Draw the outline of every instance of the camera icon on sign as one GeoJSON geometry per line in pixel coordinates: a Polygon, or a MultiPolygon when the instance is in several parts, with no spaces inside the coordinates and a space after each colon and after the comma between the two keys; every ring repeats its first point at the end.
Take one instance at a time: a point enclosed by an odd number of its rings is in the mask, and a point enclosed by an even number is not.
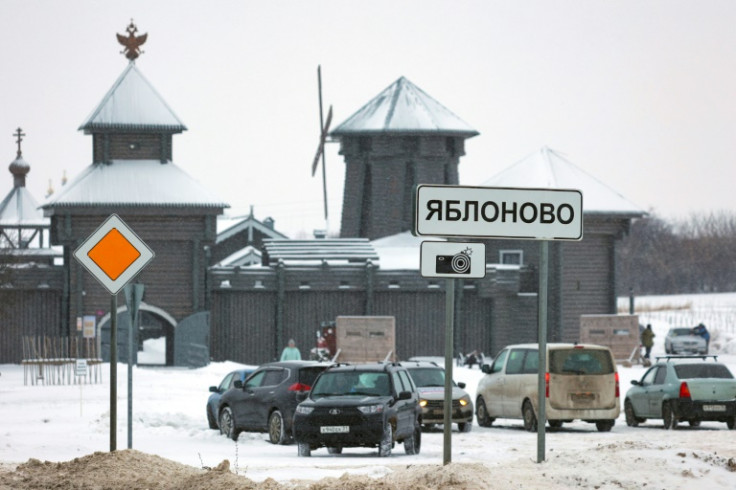
{"type": "Polygon", "coordinates": [[[469,274],[471,269],[470,248],[453,255],[436,255],[436,273],[441,274],[469,274]]]}

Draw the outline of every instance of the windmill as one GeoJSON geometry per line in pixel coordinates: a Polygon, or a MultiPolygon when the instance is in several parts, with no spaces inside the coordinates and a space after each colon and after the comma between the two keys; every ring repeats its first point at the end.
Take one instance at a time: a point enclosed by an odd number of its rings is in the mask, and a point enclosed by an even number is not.
{"type": "Polygon", "coordinates": [[[312,168],[311,173],[314,178],[321,157],[322,163],[323,197],[324,201],[325,235],[329,228],[328,205],[326,181],[326,167],[324,149],[332,117],[332,106],[330,105],[327,116],[326,123],[323,119],[322,87],[321,74],[321,65],[318,65],[317,73],[318,77],[319,110],[320,118],[320,136],[318,148],[312,164],[312,168]]]}

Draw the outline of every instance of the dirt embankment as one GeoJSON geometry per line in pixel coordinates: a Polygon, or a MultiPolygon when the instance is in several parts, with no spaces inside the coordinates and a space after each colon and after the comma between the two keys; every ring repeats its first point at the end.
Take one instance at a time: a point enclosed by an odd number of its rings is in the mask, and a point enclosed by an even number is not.
{"type": "Polygon", "coordinates": [[[488,469],[481,464],[416,465],[397,470],[382,478],[376,479],[366,476],[344,474],[339,478],[327,478],[314,482],[295,481],[288,483],[280,483],[271,479],[257,482],[230,472],[230,463],[226,459],[215,468],[195,468],[134,450],[123,450],[112,452],[98,452],[66,462],[54,463],[31,459],[13,469],[0,467],[0,490],[53,489],[106,490],[167,490],[171,489],[232,490],[246,489],[271,490],[325,490],[329,489],[360,490],[367,488],[378,488],[388,490],[416,490],[433,489],[466,490],[491,487],[491,478],[488,469]]]}

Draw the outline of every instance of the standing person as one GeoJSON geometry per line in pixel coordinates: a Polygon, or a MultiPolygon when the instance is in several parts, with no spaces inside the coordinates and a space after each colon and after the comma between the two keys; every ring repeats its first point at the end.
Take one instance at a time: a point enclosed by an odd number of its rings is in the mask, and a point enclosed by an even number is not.
{"type": "Polygon", "coordinates": [[[645,349],[644,359],[649,359],[650,357],[651,350],[653,346],[653,339],[655,336],[654,332],[652,331],[651,324],[647,324],[646,328],[644,330],[641,334],[641,342],[645,349]]]}
{"type": "Polygon", "coordinates": [[[709,345],[710,335],[707,329],[702,322],[692,329],[693,334],[700,336],[705,339],[706,345],[706,349],[705,353],[708,354],[709,350],[709,345]]]}
{"type": "Polygon", "coordinates": [[[280,360],[282,361],[293,360],[301,360],[301,355],[299,349],[295,346],[295,342],[293,339],[289,339],[287,347],[283,349],[280,360]]]}

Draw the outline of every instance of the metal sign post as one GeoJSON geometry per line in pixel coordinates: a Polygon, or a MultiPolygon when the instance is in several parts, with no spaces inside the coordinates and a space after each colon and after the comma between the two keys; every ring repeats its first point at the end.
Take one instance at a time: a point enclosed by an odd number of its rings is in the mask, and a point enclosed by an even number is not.
{"type": "Polygon", "coordinates": [[[127,445],[128,449],[132,449],[132,436],[133,392],[133,360],[135,351],[134,346],[136,338],[138,323],[138,313],[144,290],[144,284],[127,284],[124,288],[124,292],[130,318],[128,337],[128,364],[127,368],[128,380],[128,403],[127,418],[128,422],[127,429],[127,445]]]}
{"type": "Polygon", "coordinates": [[[539,286],[538,305],[538,334],[539,352],[538,385],[538,416],[537,431],[538,435],[537,446],[537,462],[540,463],[545,460],[545,450],[546,438],[545,434],[546,426],[546,349],[547,327],[548,273],[548,240],[541,240],[540,246],[539,286]]]}
{"type": "Polygon", "coordinates": [[[449,277],[446,281],[446,298],[445,311],[446,315],[445,346],[445,367],[443,421],[443,465],[451,464],[451,439],[452,421],[451,417],[452,411],[452,397],[453,361],[454,355],[453,348],[454,326],[454,298],[455,280],[449,277]]]}
{"type": "Polygon", "coordinates": [[[116,214],[112,214],[76,249],[73,255],[111,294],[110,323],[110,452],[116,451],[117,401],[117,293],[151,261],[155,254],[116,214]]]}
{"type": "MultiPolygon", "coordinates": [[[[75,376],[80,377],[86,377],[88,369],[87,366],[87,359],[76,359],[75,368],[75,376]]],[[[83,388],[84,380],[78,380],[80,388],[80,418],[83,414],[83,388]]]]}

